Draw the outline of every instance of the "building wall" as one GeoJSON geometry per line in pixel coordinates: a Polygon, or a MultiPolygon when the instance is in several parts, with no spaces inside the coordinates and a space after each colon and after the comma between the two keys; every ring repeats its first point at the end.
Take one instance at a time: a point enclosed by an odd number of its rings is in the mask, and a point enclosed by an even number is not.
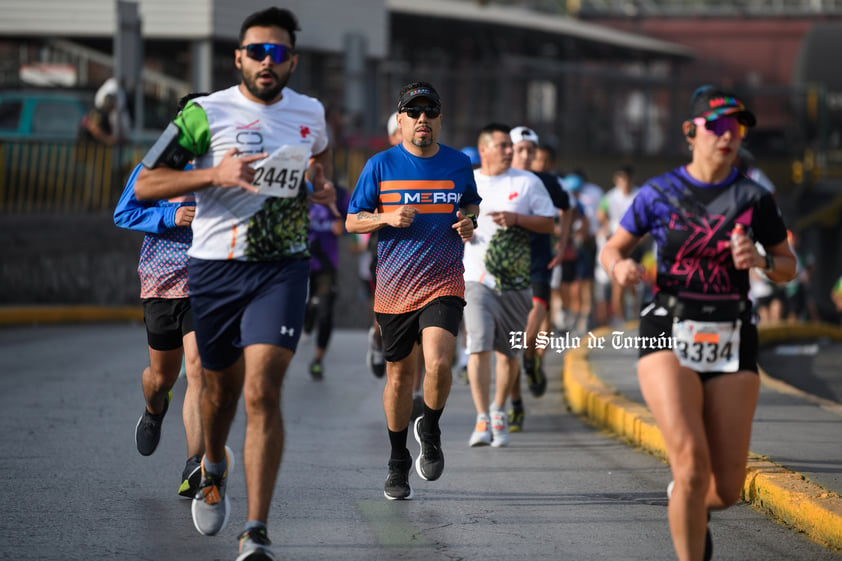
{"type": "MultiPolygon", "coordinates": [[[[383,58],[387,56],[388,40],[388,15],[384,0],[287,0],[280,4],[296,14],[302,31],[298,35],[298,46],[305,49],[332,52],[342,52],[344,48],[343,43],[345,35],[349,33],[360,33],[367,38],[369,56],[376,58],[383,58]]],[[[214,17],[215,36],[236,39],[240,24],[246,15],[265,8],[268,4],[263,0],[215,0],[214,17]]]]}
{"type": "Polygon", "coordinates": [[[765,85],[783,85],[791,83],[793,67],[804,35],[818,19],[810,18],[646,18],[637,20],[621,19],[594,20],[601,24],[655,37],[688,46],[697,51],[699,64],[718,72],[728,81],[746,83],[756,86],[765,85]]]}
{"type": "MultiPolygon", "coordinates": [[[[116,29],[117,15],[116,0],[3,0],[0,35],[76,38],[81,37],[111,37],[116,29]]],[[[180,0],[176,2],[165,0],[139,0],[138,5],[145,36],[160,38],[167,37],[194,37],[207,36],[210,31],[211,0],[180,0]]]]}
{"type": "MultiPolygon", "coordinates": [[[[295,12],[302,29],[298,44],[302,48],[332,52],[342,52],[345,34],[360,33],[366,36],[369,56],[382,59],[387,54],[388,16],[384,0],[358,0],[338,2],[334,0],[288,0],[282,4],[295,12]]],[[[113,36],[116,26],[116,0],[3,0],[0,21],[0,36],[85,38],[113,36]]],[[[207,38],[235,41],[242,21],[248,14],[266,8],[269,4],[263,0],[138,0],[139,13],[142,20],[143,34],[146,39],[190,39],[207,38]]]]}

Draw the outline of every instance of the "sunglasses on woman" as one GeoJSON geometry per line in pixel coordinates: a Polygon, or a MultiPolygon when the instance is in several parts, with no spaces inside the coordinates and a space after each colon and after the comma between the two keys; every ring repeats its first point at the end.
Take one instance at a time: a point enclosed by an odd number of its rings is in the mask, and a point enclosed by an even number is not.
{"type": "Polygon", "coordinates": [[[718,118],[710,120],[700,117],[693,119],[693,123],[714,135],[718,136],[722,136],[725,132],[730,131],[732,135],[740,138],[744,137],[747,131],[747,127],[739,122],[735,117],[727,116],[723,116],[718,118]]]}
{"type": "Polygon", "coordinates": [[[290,59],[293,53],[292,48],[281,44],[267,43],[252,43],[238,48],[245,51],[247,56],[252,59],[258,61],[263,61],[267,55],[271,56],[273,63],[278,64],[284,62],[290,59]]]}

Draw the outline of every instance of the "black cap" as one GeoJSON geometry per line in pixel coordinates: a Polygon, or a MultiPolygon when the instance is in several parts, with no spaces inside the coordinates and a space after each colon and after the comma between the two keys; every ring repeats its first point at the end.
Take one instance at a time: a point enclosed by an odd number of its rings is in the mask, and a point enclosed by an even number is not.
{"type": "Polygon", "coordinates": [[[401,96],[398,105],[398,109],[401,110],[405,107],[412,101],[418,98],[425,98],[431,101],[435,106],[440,107],[441,103],[440,98],[435,89],[430,86],[425,85],[408,90],[401,96]]]}
{"type": "Polygon", "coordinates": [[[715,119],[720,116],[729,115],[736,117],[739,122],[745,126],[752,127],[756,125],[755,115],[734,94],[719,89],[713,86],[704,86],[696,90],[691,100],[690,119],[702,117],[708,120],[715,119]]]}

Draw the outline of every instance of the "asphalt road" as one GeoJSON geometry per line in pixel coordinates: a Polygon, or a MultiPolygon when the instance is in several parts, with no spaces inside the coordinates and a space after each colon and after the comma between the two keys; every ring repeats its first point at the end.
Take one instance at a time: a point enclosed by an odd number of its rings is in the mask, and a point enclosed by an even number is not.
{"type": "Polygon", "coordinates": [[[842,403],[842,376],[840,376],[840,359],[842,359],[842,343],[823,340],[809,340],[772,345],[761,349],[758,362],[770,375],[807,393],[838,404],[842,403]]]}
{"type": "MultiPolygon", "coordinates": [[[[667,524],[665,488],[670,478],[667,465],[595,429],[565,410],[560,390],[561,357],[553,356],[548,393],[538,401],[527,394],[526,431],[512,436],[508,449],[469,449],[466,444],[475,419],[468,387],[456,379],[442,423],[446,470],[439,482],[424,482],[413,473],[414,501],[388,502],[382,496],[388,450],[381,400],[382,380],[375,379],[363,365],[366,336],[364,331],[337,331],[325,365],[325,381],[312,383],[306,371],[313,343],[303,343],[286,379],[284,394],[287,446],[268,525],[279,560],[451,560],[674,561],[667,524]]],[[[236,556],[236,537],[245,521],[245,487],[241,468],[234,468],[228,491],[232,504],[231,522],[218,537],[203,537],[194,530],[189,512],[190,502],[175,495],[186,453],[179,412],[184,380],[179,380],[158,451],[148,459],[136,453],[133,431],[143,405],[139,375],[146,362],[145,335],[142,325],[106,324],[101,325],[0,328],[0,441],[5,452],[0,459],[4,482],[0,487],[0,560],[87,560],[233,560],[236,556]]],[[[742,504],[713,516],[714,560],[823,561],[842,557],[742,504]]],[[[229,441],[240,463],[244,424],[241,408],[229,441]]]]}

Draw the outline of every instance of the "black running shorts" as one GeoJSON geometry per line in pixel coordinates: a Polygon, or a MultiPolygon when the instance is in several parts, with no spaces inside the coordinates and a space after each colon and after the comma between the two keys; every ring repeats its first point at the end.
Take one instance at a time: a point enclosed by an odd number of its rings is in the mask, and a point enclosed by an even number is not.
{"type": "Polygon", "coordinates": [[[147,298],[142,300],[144,315],[144,321],[147,333],[148,347],[158,351],[168,351],[178,349],[183,346],[183,337],[194,330],[193,319],[189,298],[147,298]]]}
{"type": "Polygon", "coordinates": [[[420,342],[423,329],[430,327],[440,327],[450,332],[456,337],[461,322],[465,303],[464,299],[454,296],[443,296],[433,300],[420,309],[401,314],[392,314],[376,313],[376,318],[380,327],[383,343],[383,352],[385,360],[389,362],[397,362],[407,357],[412,351],[415,344],[420,342]]]}

